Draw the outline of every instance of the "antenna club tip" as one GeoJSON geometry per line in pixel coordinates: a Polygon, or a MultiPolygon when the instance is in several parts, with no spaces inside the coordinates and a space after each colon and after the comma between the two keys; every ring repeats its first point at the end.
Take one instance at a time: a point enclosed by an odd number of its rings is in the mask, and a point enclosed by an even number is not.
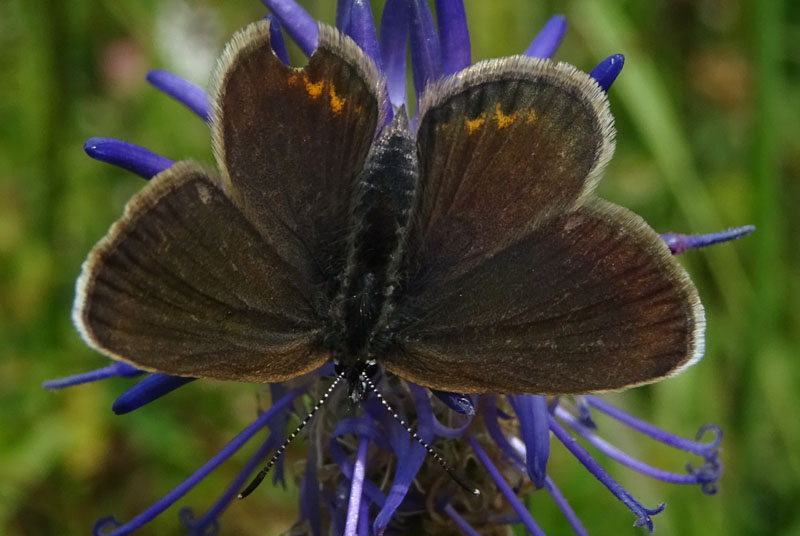
{"type": "Polygon", "coordinates": [[[472,494],[475,496],[480,496],[481,494],[480,490],[476,488],[475,487],[472,491],[472,494]]]}
{"type": "Polygon", "coordinates": [[[239,493],[236,498],[240,500],[245,498],[245,495],[243,493],[239,493]]]}

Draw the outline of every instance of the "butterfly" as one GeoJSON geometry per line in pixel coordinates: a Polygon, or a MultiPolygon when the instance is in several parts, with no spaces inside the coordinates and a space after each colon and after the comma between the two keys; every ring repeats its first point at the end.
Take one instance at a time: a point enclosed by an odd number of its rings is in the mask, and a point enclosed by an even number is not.
{"type": "Polygon", "coordinates": [[[123,215],[90,253],[79,276],[72,318],[87,343],[106,355],[145,370],[174,375],[253,382],[279,382],[305,374],[332,360],[356,399],[364,395],[359,380],[379,368],[428,388],[453,392],[564,394],[611,390],[650,382],[677,373],[703,356],[704,313],[695,287],[659,236],[637,215],[592,193],[614,151],[614,125],[605,93],[592,78],[569,65],[519,56],[482,62],[425,87],[414,121],[388,104],[385,82],[373,61],[347,37],[321,24],[318,47],[303,69],[284,65],[271,49],[266,19],[239,30],[222,53],[213,81],[213,148],[219,172],[182,160],[153,178],[127,205],[123,215]]]}

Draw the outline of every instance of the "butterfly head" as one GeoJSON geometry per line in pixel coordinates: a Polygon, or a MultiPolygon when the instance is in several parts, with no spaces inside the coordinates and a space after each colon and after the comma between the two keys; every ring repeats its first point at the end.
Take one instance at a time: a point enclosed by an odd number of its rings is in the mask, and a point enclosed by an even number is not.
{"type": "Polygon", "coordinates": [[[359,403],[365,399],[368,391],[371,391],[368,380],[374,379],[377,375],[379,371],[379,366],[376,361],[372,360],[346,364],[334,358],[335,372],[337,376],[341,377],[346,381],[348,389],[348,398],[355,404],[359,403]]]}

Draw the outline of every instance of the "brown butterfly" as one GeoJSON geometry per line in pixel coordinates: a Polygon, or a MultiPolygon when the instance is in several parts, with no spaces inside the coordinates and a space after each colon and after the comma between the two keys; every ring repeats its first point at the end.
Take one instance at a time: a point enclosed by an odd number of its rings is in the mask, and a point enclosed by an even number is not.
{"type": "Polygon", "coordinates": [[[428,87],[420,98],[418,118],[411,127],[402,108],[387,125],[386,85],[375,65],[350,39],[322,25],[318,48],[302,70],[285,66],[271,50],[268,21],[260,21],[237,33],[224,51],[215,75],[213,137],[219,175],[190,162],[179,162],[157,176],[129,202],[124,214],[89,255],[78,282],[73,318],[84,339],[100,352],[143,369],[176,375],[256,382],[280,382],[308,372],[332,359],[355,391],[360,377],[377,366],[421,385],[446,391],[559,394],[619,389],[672,375],[698,360],[703,354],[704,315],[695,287],[658,235],[640,217],[592,194],[614,150],[614,127],[605,94],[592,78],[568,65],[520,56],[482,62],[428,87]]]}

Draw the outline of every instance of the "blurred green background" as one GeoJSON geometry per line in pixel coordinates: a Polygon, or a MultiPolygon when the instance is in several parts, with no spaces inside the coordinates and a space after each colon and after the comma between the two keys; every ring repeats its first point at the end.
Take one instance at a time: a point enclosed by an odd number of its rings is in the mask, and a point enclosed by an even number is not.
{"type": "MultiPolygon", "coordinates": [[[[640,213],[660,232],[708,232],[750,223],[758,225],[757,233],[741,241],[683,255],[682,259],[698,286],[708,313],[708,350],[704,361],[676,379],[608,397],[632,412],[676,433],[691,437],[702,423],[713,422],[724,428],[723,454],[725,470],[718,495],[709,498],[696,489],[654,482],[599,458],[648,507],[667,501],[667,511],[655,517],[657,534],[800,534],[800,368],[797,358],[800,329],[800,248],[796,248],[800,212],[800,3],[787,0],[614,1],[467,0],[475,60],[521,52],[551,14],[564,13],[571,26],[556,57],[588,70],[608,54],[624,52],[627,64],[609,94],[618,127],[617,153],[601,186],[601,195],[640,213]]],[[[83,345],[69,321],[73,284],[84,257],[144,182],[136,176],[85,157],[81,146],[89,136],[111,136],[143,145],[169,157],[212,161],[207,127],[183,107],[147,85],[143,78],[149,68],[167,68],[204,85],[216,55],[231,32],[266,13],[257,0],[179,2],[148,0],[4,0],[0,4],[0,416],[0,535],[86,535],[96,519],[111,514],[128,521],[201,465],[255,416],[257,386],[196,382],[124,418],[111,414],[110,403],[134,381],[117,379],[55,393],[40,389],[41,381],[106,365],[108,361],[83,345]]],[[[645,534],[631,527],[634,517],[557,445],[550,470],[592,534],[645,534]]],[[[296,518],[297,489],[291,484],[286,491],[265,486],[250,500],[235,503],[223,517],[222,534],[277,534],[296,518]]],[[[687,458],[601,419],[601,430],[623,449],[655,465],[680,472],[687,458]]],[[[204,510],[236,473],[244,458],[238,455],[179,503],[204,510]]],[[[536,494],[531,503],[536,518],[550,534],[568,533],[566,524],[547,498],[536,494]]],[[[174,507],[139,534],[182,534],[174,507]]],[[[316,17],[333,22],[334,1],[302,2],[316,17]]],[[[289,465],[302,454],[302,444],[289,452],[289,465]]]]}

